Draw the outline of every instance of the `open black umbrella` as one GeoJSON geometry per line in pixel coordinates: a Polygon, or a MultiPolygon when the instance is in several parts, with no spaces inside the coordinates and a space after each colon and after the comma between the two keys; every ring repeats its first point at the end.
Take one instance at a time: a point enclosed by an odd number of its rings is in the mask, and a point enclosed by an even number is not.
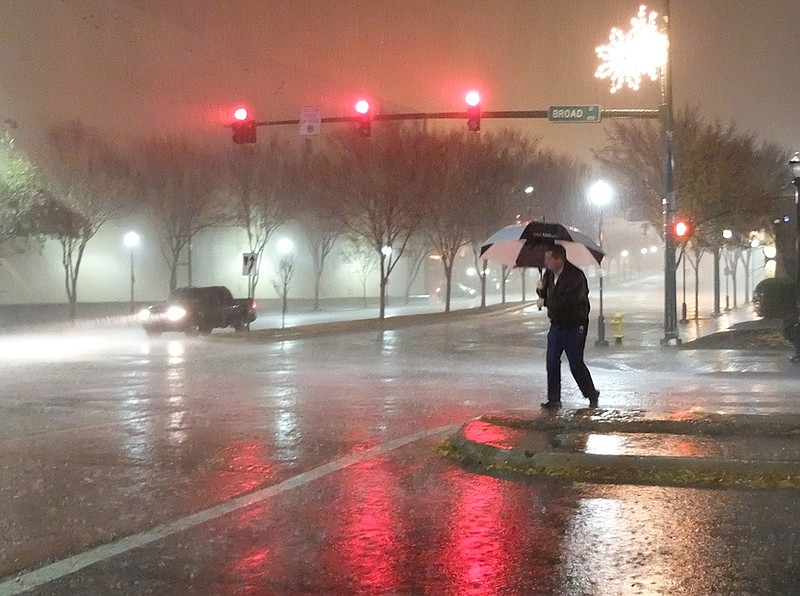
{"type": "Polygon", "coordinates": [[[605,255],[601,248],[590,238],[577,230],[555,223],[534,221],[526,224],[506,226],[495,233],[485,241],[481,249],[481,258],[513,267],[544,267],[544,252],[549,245],[558,244],[565,246],[568,260],[578,266],[598,266],[605,255]]]}

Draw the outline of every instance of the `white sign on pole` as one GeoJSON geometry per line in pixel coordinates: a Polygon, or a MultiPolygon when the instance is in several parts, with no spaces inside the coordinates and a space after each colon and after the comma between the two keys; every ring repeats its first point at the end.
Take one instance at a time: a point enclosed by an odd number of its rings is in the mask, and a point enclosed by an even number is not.
{"type": "Polygon", "coordinates": [[[257,253],[252,253],[243,253],[243,267],[242,274],[245,276],[254,276],[257,270],[257,253]]]}
{"type": "Polygon", "coordinates": [[[301,108],[299,123],[299,134],[303,136],[316,135],[320,134],[321,128],[321,113],[319,107],[309,106],[301,108]]]}

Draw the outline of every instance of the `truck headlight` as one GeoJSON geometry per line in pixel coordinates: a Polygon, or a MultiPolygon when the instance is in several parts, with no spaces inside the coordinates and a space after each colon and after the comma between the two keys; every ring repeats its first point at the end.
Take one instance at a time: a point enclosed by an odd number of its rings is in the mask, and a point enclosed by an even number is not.
{"type": "Polygon", "coordinates": [[[186,316],[186,310],[181,307],[177,306],[172,306],[166,311],[165,315],[167,319],[174,322],[178,321],[186,316]]]}

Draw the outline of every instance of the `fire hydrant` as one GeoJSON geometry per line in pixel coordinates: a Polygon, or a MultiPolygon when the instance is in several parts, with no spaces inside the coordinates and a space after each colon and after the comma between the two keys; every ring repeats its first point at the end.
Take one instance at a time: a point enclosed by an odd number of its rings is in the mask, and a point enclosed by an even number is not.
{"type": "Polygon", "coordinates": [[[622,313],[616,312],[613,317],[611,322],[612,324],[613,334],[616,345],[622,345],[622,340],[624,336],[623,325],[623,320],[622,313]]]}

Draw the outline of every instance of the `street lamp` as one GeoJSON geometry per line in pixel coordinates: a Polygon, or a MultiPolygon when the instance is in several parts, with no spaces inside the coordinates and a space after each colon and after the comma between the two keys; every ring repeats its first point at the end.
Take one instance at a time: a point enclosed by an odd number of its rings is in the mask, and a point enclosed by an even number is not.
{"type": "Polygon", "coordinates": [[[792,181],[795,188],[795,230],[796,234],[795,243],[795,284],[796,312],[796,322],[791,333],[791,338],[795,348],[795,353],[792,359],[793,362],[800,363],[800,153],[796,152],[789,162],[792,175],[792,181]]]}
{"type": "Polygon", "coordinates": [[[624,281],[627,277],[627,260],[631,253],[626,249],[621,251],[620,255],[621,259],[622,271],[622,278],[624,281]]]}
{"type": "MultiPolygon", "coordinates": [[[[604,212],[603,208],[612,201],[613,191],[610,185],[604,181],[601,180],[594,183],[589,190],[589,199],[598,209],[599,214],[598,223],[598,233],[599,245],[602,250],[603,247],[603,216],[604,212]]],[[[595,343],[596,346],[608,346],[608,342],[605,338],[605,330],[603,308],[603,273],[601,267],[599,279],[599,304],[598,327],[598,338],[595,343]]]]}
{"type": "Polygon", "coordinates": [[[687,256],[685,246],[681,256],[682,266],[682,294],[681,317],[680,322],[684,324],[688,323],[687,313],[686,290],[686,285],[687,273],[686,264],[687,256]]]}
{"type": "Polygon", "coordinates": [[[681,343],[678,334],[676,293],[676,241],[669,232],[675,220],[676,207],[673,146],[674,124],[669,54],[670,50],[669,26],[670,22],[669,0],[663,0],[664,10],[661,19],[655,10],[648,13],[645,6],[641,6],[636,17],[631,20],[631,29],[626,32],[614,27],[609,37],[609,43],[596,49],[597,54],[602,62],[595,74],[596,78],[610,79],[612,94],[625,86],[635,91],[639,89],[643,77],[659,82],[661,100],[660,113],[663,135],[663,150],[662,201],[664,241],[664,336],[661,341],[661,345],[668,345],[673,341],[677,344],[681,343]]]}
{"type": "Polygon", "coordinates": [[[140,241],[140,235],[133,231],[126,233],[123,239],[125,246],[130,249],[130,311],[132,315],[135,311],[134,298],[135,277],[134,272],[134,250],[140,241]]]}
{"type": "MultiPolygon", "coordinates": [[[[523,190],[527,200],[521,211],[524,213],[529,211],[529,216],[528,221],[534,221],[534,201],[532,200],[533,194],[535,189],[533,185],[527,185],[523,190]]],[[[521,298],[524,303],[526,300],[526,288],[527,268],[522,267],[521,270],[521,298]]],[[[521,214],[517,216],[517,223],[521,224],[522,215],[521,214]]]]}
{"type": "Polygon", "coordinates": [[[729,263],[728,254],[729,248],[727,242],[732,238],[733,234],[730,229],[725,229],[722,233],[723,237],[726,242],[723,248],[725,264],[724,270],[725,280],[725,305],[726,303],[725,312],[730,312],[729,280],[729,278],[731,273],[729,263]]]}

